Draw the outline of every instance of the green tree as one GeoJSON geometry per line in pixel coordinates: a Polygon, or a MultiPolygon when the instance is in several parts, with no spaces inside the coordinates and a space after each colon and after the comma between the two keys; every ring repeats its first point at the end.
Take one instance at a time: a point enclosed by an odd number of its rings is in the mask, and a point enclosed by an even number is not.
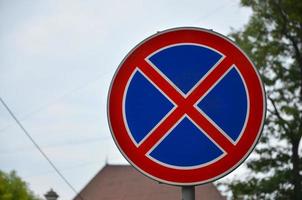
{"type": "Polygon", "coordinates": [[[7,173],[0,171],[0,199],[3,200],[39,200],[39,198],[34,196],[34,195],[28,188],[27,184],[18,177],[15,171],[11,171],[13,172],[7,174],[7,173]]]}
{"type": "Polygon", "coordinates": [[[229,184],[229,189],[232,191],[234,199],[291,199],[302,200],[301,175],[302,162],[298,152],[302,134],[302,0],[241,0],[241,4],[252,9],[253,13],[247,25],[241,30],[235,31],[230,35],[239,46],[246,52],[257,67],[261,75],[266,87],[268,109],[266,123],[263,131],[263,135],[256,149],[253,158],[246,164],[249,170],[249,174],[245,180],[237,180],[229,184]]]}

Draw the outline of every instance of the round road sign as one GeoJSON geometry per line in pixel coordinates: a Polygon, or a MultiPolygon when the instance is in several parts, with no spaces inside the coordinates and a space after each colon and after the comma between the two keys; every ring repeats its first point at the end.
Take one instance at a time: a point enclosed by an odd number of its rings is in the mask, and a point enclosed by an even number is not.
{"type": "Polygon", "coordinates": [[[261,133],[265,116],[266,105],[264,88],[255,67],[245,54],[232,42],[220,34],[207,30],[196,28],[177,28],[160,32],[148,38],[135,47],[124,59],[116,72],[111,84],[108,99],[108,118],[113,137],[118,147],[127,160],[138,170],[149,177],[161,182],[176,185],[195,185],[209,182],[220,178],[233,170],[244,161],[254,147],[261,133]]]}

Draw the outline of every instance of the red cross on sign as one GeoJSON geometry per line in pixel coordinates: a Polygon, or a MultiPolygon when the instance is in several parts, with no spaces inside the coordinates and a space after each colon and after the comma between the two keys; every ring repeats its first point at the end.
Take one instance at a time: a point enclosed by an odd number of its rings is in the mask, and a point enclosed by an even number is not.
{"type": "Polygon", "coordinates": [[[232,171],[244,161],[253,149],[262,131],[266,108],[264,88],[255,67],[245,54],[231,41],[218,33],[198,28],[175,28],[158,33],[143,41],[132,50],[121,63],[112,81],[108,98],[108,115],[109,123],[113,137],[119,149],[127,160],[138,170],[149,177],[161,182],[176,185],[195,185],[209,182],[217,179],[232,171]]]}

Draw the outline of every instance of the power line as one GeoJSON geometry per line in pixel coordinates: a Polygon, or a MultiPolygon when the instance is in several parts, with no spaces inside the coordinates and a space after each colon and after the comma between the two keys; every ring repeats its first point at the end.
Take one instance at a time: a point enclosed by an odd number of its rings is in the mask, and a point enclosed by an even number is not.
{"type": "MultiPolygon", "coordinates": [[[[91,162],[87,162],[83,164],[68,166],[70,167],[66,167],[62,169],[60,170],[62,171],[67,171],[75,169],[89,166],[96,165],[100,166],[101,162],[100,164],[100,161],[93,161],[91,162]]],[[[54,172],[52,171],[46,170],[48,171],[43,171],[40,173],[33,175],[26,176],[25,178],[33,178],[41,176],[48,174],[52,174],[54,172]]]]}
{"type": "MultiPolygon", "coordinates": [[[[46,145],[43,146],[44,149],[49,148],[63,147],[70,146],[86,144],[98,142],[102,141],[103,143],[106,139],[107,140],[111,139],[111,137],[107,136],[103,137],[98,137],[86,139],[81,139],[83,140],[77,141],[65,142],[52,144],[46,145]]],[[[26,147],[20,147],[22,148],[18,148],[13,151],[2,151],[1,150],[0,155],[10,154],[19,153],[24,153],[28,151],[33,150],[26,147]]]]}
{"type": "Polygon", "coordinates": [[[221,5],[217,7],[216,7],[200,17],[199,16],[197,22],[199,22],[203,19],[205,19],[209,17],[214,14],[215,14],[220,10],[231,5],[235,4],[236,3],[237,5],[237,2],[233,1],[234,2],[226,1],[226,3],[221,5]]]}
{"type": "Polygon", "coordinates": [[[9,113],[14,120],[15,120],[18,125],[29,139],[42,155],[48,162],[56,172],[59,176],[73,191],[76,195],[76,196],[80,197],[80,199],[84,200],[82,197],[72,185],[64,176],[60,171],[50,159],[47,155],[40,147],[35,141],[33,138],[21,123],[1,97],[0,96],[0,100],[3,105],[9,113]]]}
{"type": "MultiPolygon", "coordinates": [[[[90,80],[72,89],[58,97],[51,101],[25,114],[18,119],[21,121],[23,121],[35,114],[40,112],[49,107],[56,104],[64,99],[70,95],[75,93],[76,92],[85,88],[89,85],[103,78],[111,73],[111,71],[107,71],[107,72],[97,75],[96,78],[90,80]]],[[[2,132],[6,130],[8,128],[14,124],[8,124],[0,129],[0,132],[2,132]]]]}

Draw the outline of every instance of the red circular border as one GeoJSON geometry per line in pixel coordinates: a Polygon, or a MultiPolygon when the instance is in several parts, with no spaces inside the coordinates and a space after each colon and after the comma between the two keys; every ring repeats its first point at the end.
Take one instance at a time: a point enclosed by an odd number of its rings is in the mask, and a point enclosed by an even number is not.
{"type": "Polygon", "coordinates": [[[261,133],[265,116],[266,108],[265,93],[263,85],[255,67],[245,54],[238,47],[225,37],[217,33],[203,29],[197,28],[178,28],[167,30],[156,34],[148,38],[138,45],[127,55],[118,68],[112,81],[108,96],[108,119],[112,134],[116,144],[126,159],[136,168],[141,172],[149,177],[161,182],[174,185],[196,185],[206,183],[217,179],[231,172],[243,162],[253,149],[257,142],[261,133]],[[235,146],[234,150],[227,153],[224,157],[209,165],[194,169],[175,169],[163,166],[153,161],[146,156],[140,154],[136,146],[130,138],[123,120],[123,95],[128,81],[140,60],[145,58],[149,55],[157,50],[170,45],[178,43],[194,43],[204,45],[212,48],[232,59],[240,72],[244,80],[248,90],[250,110],[246,127],[240,139],[235,146]]]}

